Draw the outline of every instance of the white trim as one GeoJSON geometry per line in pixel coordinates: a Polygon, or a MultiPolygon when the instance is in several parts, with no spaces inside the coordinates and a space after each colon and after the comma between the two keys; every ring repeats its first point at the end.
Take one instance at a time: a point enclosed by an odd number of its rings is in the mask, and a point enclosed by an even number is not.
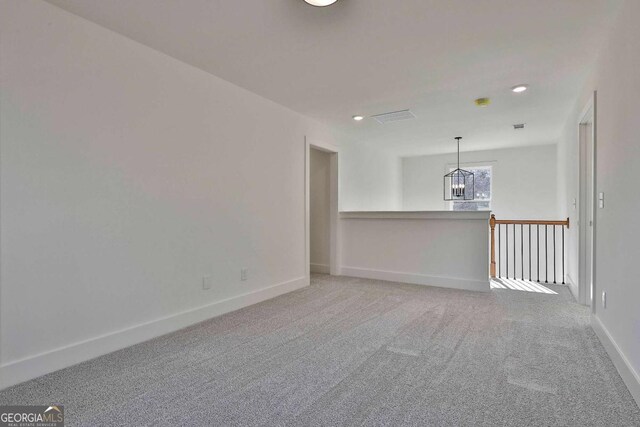
{"type": "Polygon", "coordinates": [[[307,140],[307,136],[305,134],[304,141],[304,213],[303,222],[305,229],[305,248],[304,246],[305,253],[303,270],[308,278],[311,273],[310,268],[310,145],[307,140]]]}
{"type": "Polygon", "coordinates": [[[330,274],[330,266],[326,264],[324,264],[310,263],[310,269],[311,273],[326,274],[330,274]]]}
{"type": "Polygon", "coordinates": [[[332,154],[338,153],[338,147],[320,140],[307,140],[305,136],[305,141],[312,147],[321,151],[323,151],[327,153],[332,154]]]}
{"type": "Polygon", "coordinates": [[[240,309],[275,297],[308,286],[310,281],[306,276],[274,285],[265,288],[161,318],[49,351],[5,364],[0,367],[0,390],[8,387],[91,359],[140,343],[232,311],[240,309]]]}
{"type": "Polygon", "coordinates": [[[592,327],[611,359],[618,372],[629,390],[637,405],[640,406],[640,375],[634,369],[629,360],[622,351],[601,321],[596,315],[591,315],[591,323],[592,327]]]}
{"type": "MultiPolygon", "coordinates": [[[[478,161],[464,162],[460,162],[460,166],[471,167],[469,168],[478,167],[491,167],[495,166],[498,162],[497,160],[488,160],[484,161],[478,161]]],[[[453,163],[450,162],[445,165],[445,173],[449,173],[453,169],[457,168],[457,163],[453,162],[453,163]]]]}
{"type": "MultiPolygon", "coordinates": [[[[596,263],[597,255],[597,200],[598,187],[597,174],[597,145],[598,141],[597,134],[597,128],[598,124],[597,117],[598,106],[597,95],[597,90],[593,92],[592,103],[592,145],[593,153],[592,162],[593,178],[592,176],[593,183],[592,187],[593,193],[593,216],[592,239],[592,276],[590,292],[594,299],[596,298],[597,286],[597,280],[596,271],[597,267],[596,263]]],[[[596,306],[595,302],[592,302],[591,309],[592,313],[596,314],[596,306]]]]}
{"type": "Polygon", "coordinates": [[[346,276],[407,283],[430,286],[467,290],[473,291],[490,292],[490,284],[489,280],[478,280],[439,276],[433,276],[420,274],[370,269],[354,267],[348,267],[342,266],[342,274],[346,276]]]}
{"type": "Polygon", "coordinates": [[[454,211],[444,210],[442,211],[356,211],[340,212],[340,219],[413,219],[444,220],[480,220],[487,221],[490,219],[491,211],[454,211]]]}
{"type": "Polygon", "coordinates": [[[305,206],[304,213],[305,235],[305,263],[304,270],[309,277],[311,272],[310,251],[310,149],[316,149],[326,152],[330,154],[330,222],[329,229],[330,236],[329,273],[333,275],[340,275],[340,225],[338,220],[339,200],[339,183],[338,179],[339,167],[339,155],[338,148],[330,144],[321,141],[309,140],[305,135],[304,142],[305,164],[305,206]]]}
{"type": "Polygon", "coordinates": [[[578,231],[578,303],[591,306],[592,314],[596,309],[596,277],[595,273],[596,251],[596,194],[597,190],[596,169],[597,153],[596,149],[597,105],[597,93],[595,90],[583,109],[578,121],[578,156],[579,171],[578,222],[579,226],[578,231]],[[585,147],[585,135],[583,130],[586,124],[591,124],[591,147],[585,147]],[[589,255],[586,236],[589,230],[589,216],[587,211],[591,208],[591,251],[589,255]],[[586,180],[591,173],[591,206],[587,206],[588,197],[586,180]],[[591,160],[590,170],[586,171],[587,155],[591,160]],[[590,263],[586,261],[588,256],[592,257],[590,263]],[[590,267],[590,274],[587,274],[587,267],[590,267]],[[584,150],[590,148],[589,153],[584,150]]]}
{"type": "Polygon", "coordinates": [[[340,223],[338,219],[339,205],[339,154],[337,150],[331,154],[330,161],[330,266],[330,274],[335,275],[340,275],[340,246],[340,223]]]}
{"type": "Polygon", "coordinates": [[[578,285],[572,278],[568,272],[565,276],[565,279],[566,283],[570,290],[576,302],[579,302],[579,289],[578,285]]]}

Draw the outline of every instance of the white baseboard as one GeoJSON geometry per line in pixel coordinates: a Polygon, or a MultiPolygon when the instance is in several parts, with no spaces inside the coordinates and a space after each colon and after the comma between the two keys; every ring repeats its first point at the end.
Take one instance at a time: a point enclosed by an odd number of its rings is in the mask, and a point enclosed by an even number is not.
{"type": "Polygon", "coordinates": [[[577,282],[575,282],[569,274],[566,274],[565,277],[566,284],[567,284],[576,302],[580,303],[579,294],[579,288],[577,282]]]}
{"type": "Polygon", "coordinates": [[[309,285],[309,277],[302,277],[255,291],[182,312],[100,336],[9,363],[0,366],[0,390],[13,385],[113,352],[186,327],[229,312],[237,310],[275,297],[304,287],[309,285]]]}
{"type": "Polygon", "coordinates": [[[486,292],[490,292],[490,284],[489,279],[485,280],[474,280],[448,277],[434,276],[412,273],[378,270],[354,267],[347,267],[343,266],[341,270],[341,275],[356,277],[399,282],[457,289],[486,292]]]}
{"type": "Polygon", "coordinates": [[[330,266],[325,264],[319,264],[311,263],[310,265],[310,269],[311,273],[328,274],[330,274],[330,266]]]}
{"type": "Polygon", "coordinates": [[[636,372],[631,364],[600,320],[596,315],[591,315],[591,324],[596,334],[612,360],[615,367],[632,395],[638,406],[640,406],[640,375],[636,372]]]}

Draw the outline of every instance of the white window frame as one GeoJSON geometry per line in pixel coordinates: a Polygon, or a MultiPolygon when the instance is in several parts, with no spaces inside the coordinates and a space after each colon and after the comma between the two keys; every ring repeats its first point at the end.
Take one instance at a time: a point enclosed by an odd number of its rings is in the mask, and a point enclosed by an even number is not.
{"type": "MultiPolygon", "coordinates": [[[[474,162],[460,163],[460,169],[478,169],[482,168],[486,169],[490,169],[491,173],[490,188],[490,195],[489,199],[483,199],[481,200],[477,199],[466,201],[469,202],[489,202],[489,207],[486,209],[482,209],[482,211],[491,211],[493,202],[494,191],[495,169],[496,161],[486,161],[482,162],[474,162]]],[[[458,164],[450,163],[445,166],[445,174],[449,173],[457,168],[458,164]]],[[[453,211],[454,203],[456,201],[445,201],[445,209],[449,211],[453,211]]]]}

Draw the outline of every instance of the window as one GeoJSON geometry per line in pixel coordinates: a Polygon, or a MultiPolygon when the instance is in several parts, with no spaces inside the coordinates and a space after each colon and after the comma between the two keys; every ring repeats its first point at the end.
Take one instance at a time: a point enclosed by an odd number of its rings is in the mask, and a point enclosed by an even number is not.
{"type": "MultiPolygon", "coordinates": [[[[473,201],[456,201],[450,202],[450,210],[457,211],[469,211],[490,210],[491,206],[492,166],[482,166],[466,167],[462,166],[460,167],[471,172],[474,174],[474,178],[475,196],[473,201]]],[[[453,171],[456,167],[452,167],[448,170],[453,171]]]]}

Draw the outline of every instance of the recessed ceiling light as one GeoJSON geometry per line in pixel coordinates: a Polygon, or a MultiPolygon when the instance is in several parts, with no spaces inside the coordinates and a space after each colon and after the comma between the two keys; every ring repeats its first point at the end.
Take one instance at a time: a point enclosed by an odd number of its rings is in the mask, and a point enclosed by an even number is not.
{"type": "Polygon", "coordinates": [[[523,84],[512,87],[512,91],[515,93],[521,93],[527,90],[528,89],[528,85],[523,84]]]}
{"type": "Polygon", "coordinates": [[[364,117],[360,115],[355,115],[351,118],[356,121],[360,121],[364,119],[364,117]]]}
{"type": "Polygon", "coordinates": [[[336,2],[338,0],[305,0],[305,2],[313,6],[322,7],[328,6],[336,2]]]}

